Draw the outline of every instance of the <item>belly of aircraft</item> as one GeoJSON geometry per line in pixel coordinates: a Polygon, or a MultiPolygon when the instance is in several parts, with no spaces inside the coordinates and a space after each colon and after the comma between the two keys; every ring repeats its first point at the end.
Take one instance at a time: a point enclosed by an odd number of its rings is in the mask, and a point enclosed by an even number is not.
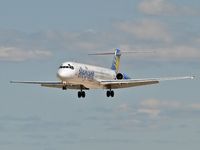
{"type": "Polygon", "coordinates": [[[77,85],[82,85],[87,88],[92,89],[99,89],[103,88],[99,83],[99,82],[95,80],[91,80],[79,78],[75,78],[77,79],[72,79],[67,81],[68,84],[77,85]]]}

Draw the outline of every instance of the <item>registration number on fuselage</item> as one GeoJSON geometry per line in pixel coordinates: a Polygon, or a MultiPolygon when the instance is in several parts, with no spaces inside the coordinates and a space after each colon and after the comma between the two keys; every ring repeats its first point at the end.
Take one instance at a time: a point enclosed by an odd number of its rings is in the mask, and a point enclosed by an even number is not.
{"type": "Polygon", "coordinates": [[[93,80],[94,78],[94,71],[92,71],[86,70],[81,67],[80,67],[78,75],[79,78],[81,78],[89,80],[93,80]]]}

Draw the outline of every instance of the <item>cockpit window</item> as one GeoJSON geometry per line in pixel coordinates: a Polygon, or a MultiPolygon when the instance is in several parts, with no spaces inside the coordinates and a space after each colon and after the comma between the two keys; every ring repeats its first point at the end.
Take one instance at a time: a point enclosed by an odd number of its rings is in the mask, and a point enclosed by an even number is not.
{"type": "Polygon", "coordinates": [[[74,67],[72,65],[68,64],[68,66],[64,66],[62,65],[58,68],[69,68],[73,70],[74,70],[74,67]]]}

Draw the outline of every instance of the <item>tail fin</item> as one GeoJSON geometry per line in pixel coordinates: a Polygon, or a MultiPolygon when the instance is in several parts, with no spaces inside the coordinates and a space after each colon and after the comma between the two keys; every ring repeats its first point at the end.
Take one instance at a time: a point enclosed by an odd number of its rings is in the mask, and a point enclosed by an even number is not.
{"type": "MultiPolygon", "coordinates": [[[[111,68],[113,70],[117,73],[118,73],[119,69],[120,61],[121,51],[118,47],[117,49],[116,47],[115,52],[105,52],[101,53],[103,52],[95,53],[91,53],[87,55],[95,55],[99,56],[106,55],[113,55],[114,53],[114,57],[111,68]]],[[[125,53],[127,53],[126,51],[125,53]]]]}
{"type": "Polygon", "coordinates": [[[113,70],[114,70],[117,74],[119,70],[120,60],[121,53],[119,48],[116,48],[115,51],[113,60],[111,68],[113,70]]]}

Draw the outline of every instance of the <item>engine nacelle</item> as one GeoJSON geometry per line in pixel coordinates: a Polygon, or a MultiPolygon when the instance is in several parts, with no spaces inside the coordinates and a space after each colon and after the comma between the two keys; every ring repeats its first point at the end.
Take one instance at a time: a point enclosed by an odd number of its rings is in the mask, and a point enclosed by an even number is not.
{"type": "Polygon", "coordinates": [[[118,73],[117,72],[116,79],[120,80],[124,79],[124,77],[122,73],[118,73]]]}

